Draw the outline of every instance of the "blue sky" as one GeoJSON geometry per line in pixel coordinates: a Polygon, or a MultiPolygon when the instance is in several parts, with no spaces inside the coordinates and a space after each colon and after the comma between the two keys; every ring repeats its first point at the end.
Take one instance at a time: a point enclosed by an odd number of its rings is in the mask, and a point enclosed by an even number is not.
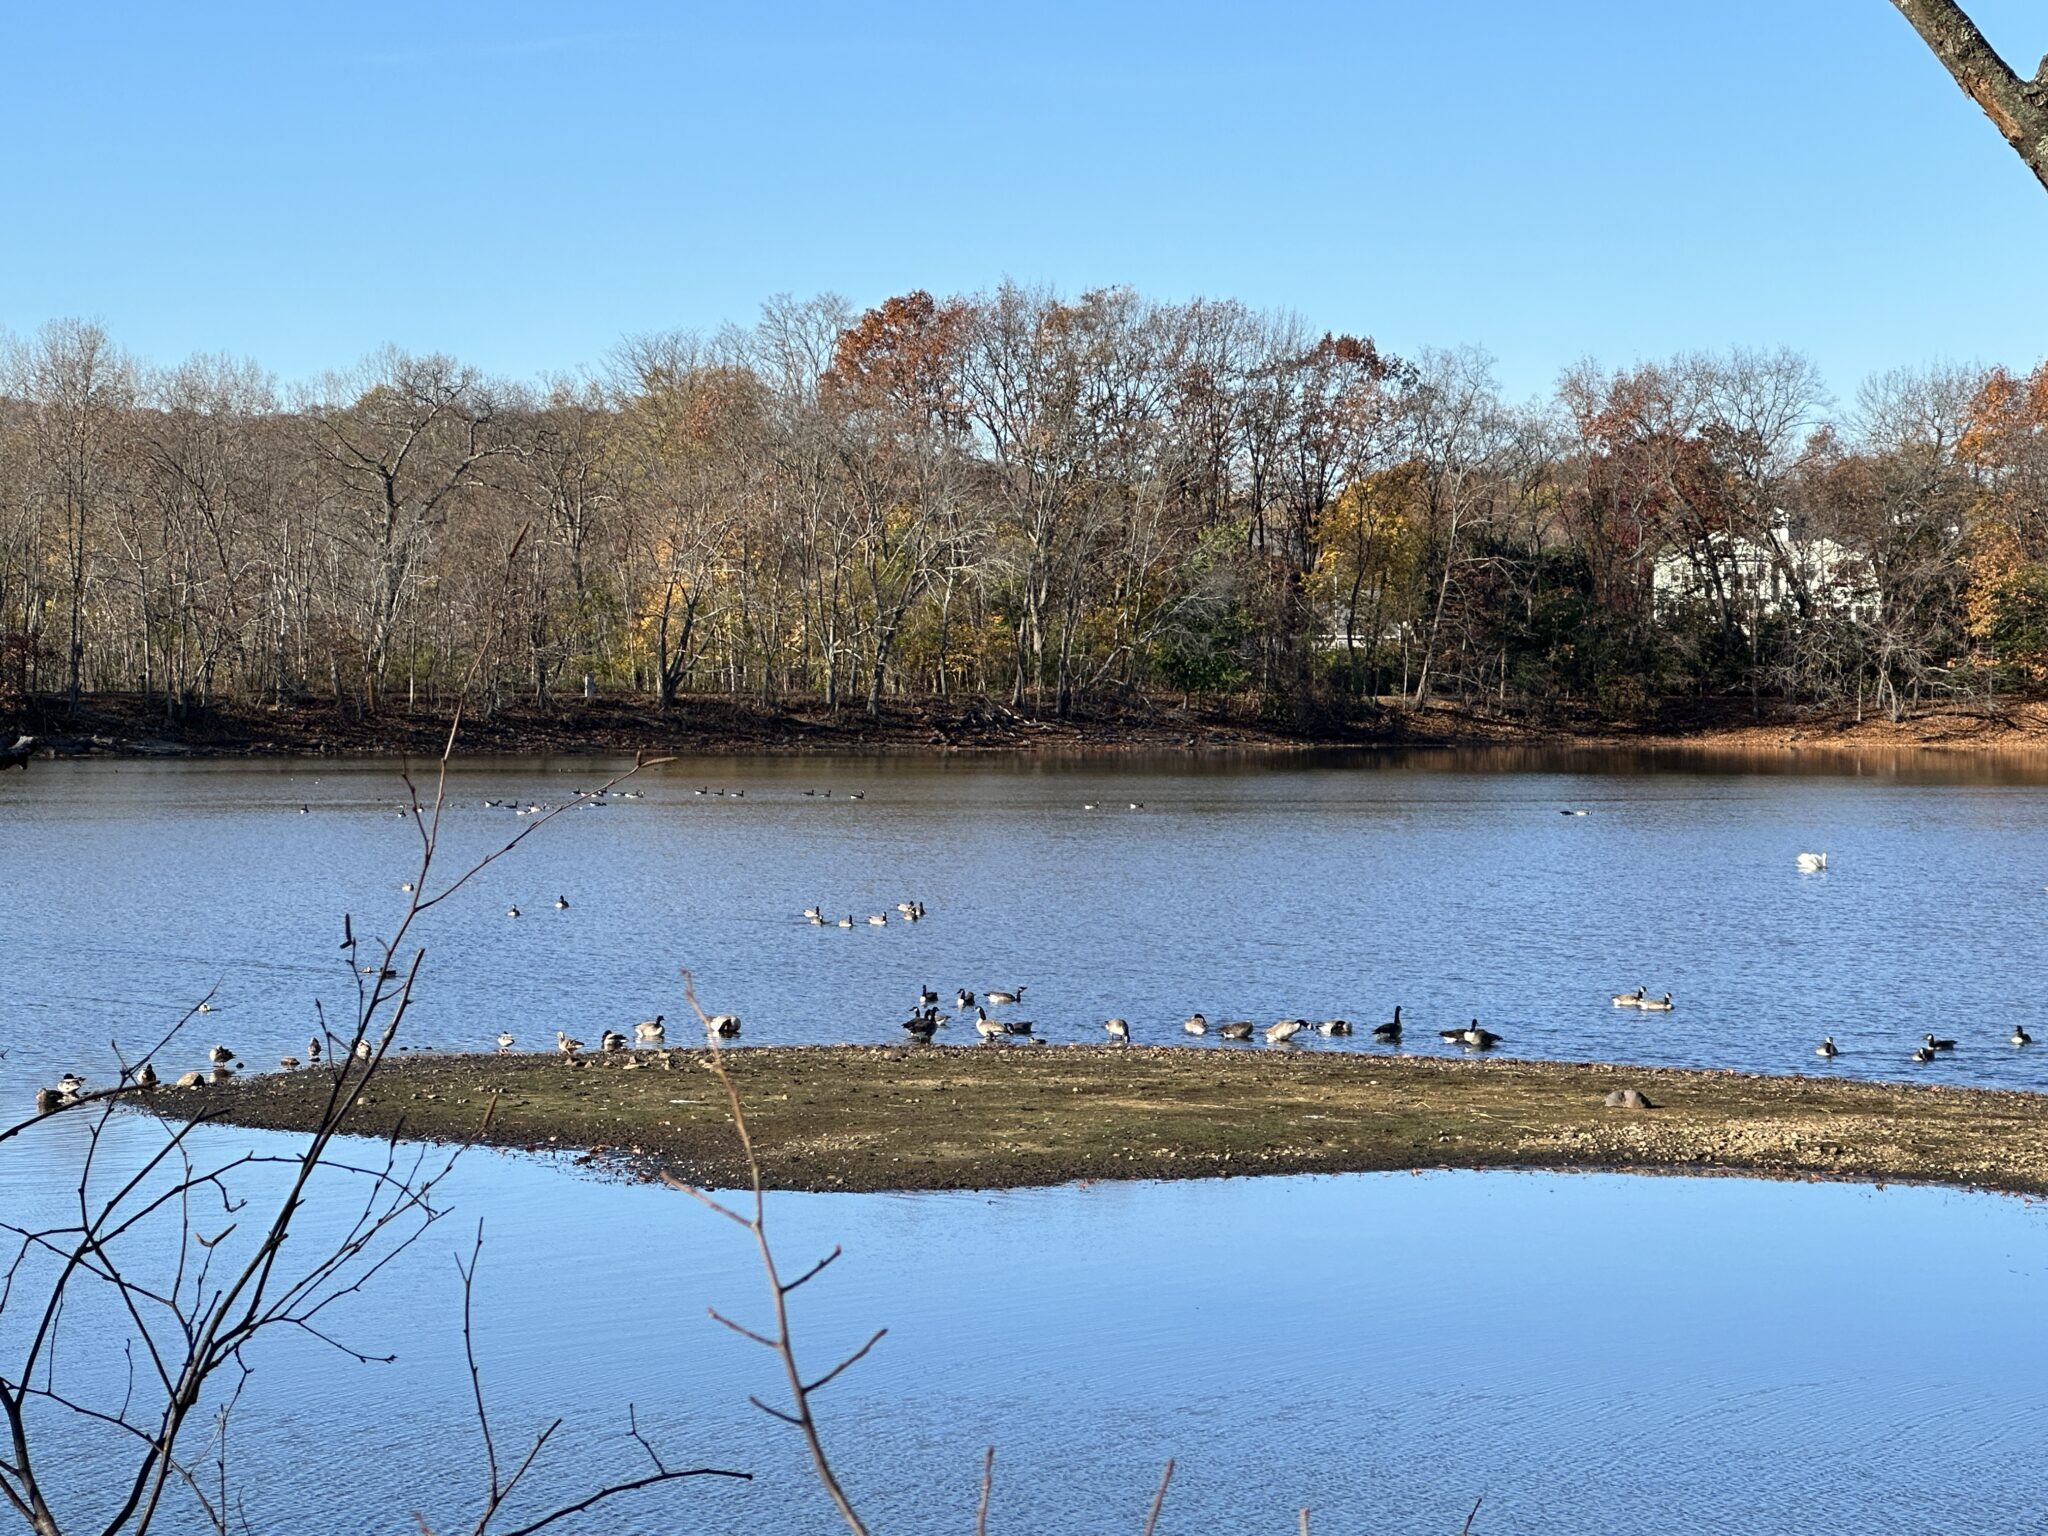
{"type": "MultiPolygon", "coordinates": [[[[289,380],[350,362],[388,340],[522,377],[594,363],[625,333],[750,319],[765,296],[833,289],[864,305],[905,289],[974,290],[1010,276],[1066,289],[1125,281],[1159,298],[1233,296],[1392,345],[1480,344],[1516,393],[1539,390],[1579,356],[1622,362],[1695,347],[1790,344],[1809,352],[1844,396],[1871,369],[1941,358],[2030,364],[2048,353],[2048,197],[1884,0],[1467,0],[1141,5],[664,5],[655,3],[53,6],[1,0],[0,325],[21,332],[57,315],[96,317],[128,348],[163,362],[200,350],[252,355],[289,380]]],[[[2048,48],[2048,7],[2031,0],[1971,0],[1981,25],[2026,73],[2048,48]]]]}

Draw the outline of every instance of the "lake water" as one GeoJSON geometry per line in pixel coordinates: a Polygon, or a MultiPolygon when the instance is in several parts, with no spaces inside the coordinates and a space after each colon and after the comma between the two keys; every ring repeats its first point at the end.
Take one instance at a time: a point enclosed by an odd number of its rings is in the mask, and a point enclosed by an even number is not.
{"type": "MultiPolygon", "coordinates": [[[[430,918],[416,1043],[476,1048],[507,1026],[529,1044],[679,1009],[674,972],[691,965],[708,1005],[745,1015],[745,1043],[889,1039],[918,988],[1029,984],[1027,1011],[1053,1039],[1097,1039],[1110,1012],[1177,1044],[1181,1015],[1409,1017],[1426,1051],[1438,1021],[1481,1015],[1519,1054],[1808,1071],[1821,1032],[1842,1044],[1836,1072],[1902,1078],[1923,1029],[1961,1041],[1938,1080],[2040,1088],[2045,1053],[2004,1044],[2015,1020],[2048,1037],[2035,992],[2048,882],[2048,774],[2030,765],[1910,760],[1851,772],[1578,755],[1425,753],[1248,761],[984,762],[713,761],[647,775],[640,799],[562,817],[430,918]],[[798,914],[811,902],[861,917],[916,897],[926,921],[815,931],[798,914]],[[1664,1017],[1614,1011],[1607,994],[1642,982],[1680,1002],[1664,1017]],[[1826,848],[1830,873],[1799,876],[1794,853],[1826,848]]],[[[993,1531],[1136,1532],[1165,1455],[1179,1460],[1161,1532],[1288,1531],[1306,1504],[1319,1531],[1455,1531],[1476,1496],[1486,1532],[2014,1531],[2048,1519],[2035,1468],[2048,1436],[2048,1344],[2034,1314],[2048,1260],[2042,1209],[2013,1199],[1916,1189],[1500,1173],[1104,1185],[994,1194],[775,1197],[777,1227],[793,1264],[841,1242],[848,1257],[801,1296],[800,1328],[817,1365],[885,1323],[891,1336],[824,1399],[828,1436],[877,1531],[970,1529],[982,1446],[998,1445],[993,1531]]],[[[449,1220],[328,1321],[353,1346],[399,1363],[357,1367],[301,1337],[262,1348],[234,1438],[255,1530],[411,1530],[460,1528],[481,1478],[462,1374],[453,1254],[485,1222],[479,1351],[507,1439],[569,1415],[544,1492],[643,1469],[620,1438],[628,1401],[671,1461],[755,1470],[754,1484],[699,1483],[611,1508],[589,1532],[833,1530],[789,1434],[744,1403],[776,1388],[770,1360],[705,1318],[707,1303],[759,1322],[764,1310],[741,1234],[669,1190],[609,1183],[522,1156],[476,1153],[448,1185],[449,1220]]],[[[315,998],[349,1003],[338,916],[388,932],[411,872],[392,765],[46,763],[0,782],[2,1097],[23,1111],[37,1082],[153,1038],[210,986],[218,1002],[184,1055],[219,1037],[256,1062],[304,1043],[315,998]]],[[[599,778],[590,763],[468,763],[454,777],[447,858],[479,854],[522,823],[485,799],[551,803],[599,778]]],[[[0,1152],[0,1219],[21,1224],[62,1214],[87,1125],[62,1117],[0,1152]]],[[[112,1390],[124,1365],[82,1310],[76,1370],[112,1390]]],[[[112,1464],[85,1435],[59,1452],[86,1487],[112,1464]]],[[[121,1167],[156,1133],[123,1116],[103,1154],[121,1167]]],[[[279,1149],[284,1139],[215,1128],[205,1150],[279,1149]]],[[[307,1252],[343,1209],[325,1198],[307,1214],[307,1252]]],[[[0,1308],[0,1350],[26,1324],[0,1308]]]]}

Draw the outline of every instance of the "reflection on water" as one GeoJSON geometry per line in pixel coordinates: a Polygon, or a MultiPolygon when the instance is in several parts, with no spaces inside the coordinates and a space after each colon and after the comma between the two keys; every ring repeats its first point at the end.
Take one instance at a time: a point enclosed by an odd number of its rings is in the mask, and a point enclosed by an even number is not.
{"type": "MultiPolygon", "coordinates": [[[[1179,1042],[1183,1015],[1381,1019],[1404,1004],[1412,1046],[1430,1050],[1442,1021],[1481,1016],[1518,1054],[1803,1072],[1822,1033],[1842,1046],[1833,1072],[2048,1087],[2048,1054],[2007,1045],[2015,1021],[2048,1038],[2035,979],[2048,896],[2048,768],[2019,758],[1734,758],[1519,749],[1104,760],[724,759],[677,763],[642,780],[644,798],[567,815],[433,916],[415,1043],[480,1048],[506,1027],[529,1046],[678,1009],[676,968],[693,966],[707,1002],[747,1018],[746,1042],[888,1040],[919,989],[1028,985],[1029,1012],[1047,1038],[1098,1040],[1105,1016],[1131,1018],[1138,1038],[1179,1042]],[[1641,984],[1679,999],[1668,1017],[1613,1010],[1608,995],[1641,984]],[[1931,1070],[1906,1059],[1927,1029],[1963,1042],[1931,1070]],[[872,928],[863,919],[912,897],[927,904],[925,922],[872,928]],[[852,931],[804,924],[809,905],[861,920],[852,931]],[[1827,850],[1828,874],[1800,876],[1795,854],[1827,850]]],[[[19,1073],[99,1065],[111,1037],[136,1043],[217,982],[220,1008],[204,1025],[257,1063],[303,1048],[315,997],[346,1004],[351,981],[335,950],[343,909],[370,935],[396,921],[413,851],[393,764],[95,764],[45,764],[0,786],[0,863],[17,898],[0,909],[0,952],[13,962],[0,1042],[19,1073]]],[[[551,804],[600,777],[590,762],[515,760],[466,764],[452,782],[448,853],[472,857],[526,823],[485,800],[551,804]]]]}
{"type": "MultiPolygon", "coordinates": [[[[1056,1534],[1136,1529],[1165,1455],[1178,1458],[1167,1531],[1287,1531],[1304,1504],[1321,1530],[1453,1531],[1476,1495],[1487,1497],[1478,1531],[2006,1531],[2036,1528],[2048,1509],[2035,1469],[2048,1434],[2048,1352],[2030,1305],[2048,1274],[2048,1226],[2022,1201],[1921,1189],[1503,1173],[1357,1176],[1067,1188],[1000,1194],[772,1197],[772,1218],[793,1264],[843,1243],[847,1257],[799,1298],[800,1339],[819,1366],[886,1323],[884,1344],[821,1399],[831,1447],[877,1530],[967,1529],[983,1445],[999,1447],[993,1529],[1056,1534]]],[[[469,1505],[473,1461],[450,1254],[481,1215],[489,1240],[479,1301],[482,1359],[502,1435],[527,1436],[558,1412],[572,1416],[547,1493],[634,1463],[619,1435],[629,1401],[671,1462],[753,1469],[755,1484],[700,1484],[622,1507],[590,1530],[830,1532],[834,1518],[805,1474],[794,1437],[744,1404],[776,1387],[772,1360],[708,1321],[706,1304],[756,1324],[766,1313],[743,1235],[670,1190],[588,1183],[517,1157],[485,1155],[462,1168],[452,1193],[459,1214],[333,1326],[359,1349],[400,1353],[394,1367],[347,1367],[303,1342],[267,1350],[238,1437],[250,1487],[255,1529],[297,1529],[311,1499],[331,1529],[403,1529],[413,1508],[446,1530],[469,1505]]]]}

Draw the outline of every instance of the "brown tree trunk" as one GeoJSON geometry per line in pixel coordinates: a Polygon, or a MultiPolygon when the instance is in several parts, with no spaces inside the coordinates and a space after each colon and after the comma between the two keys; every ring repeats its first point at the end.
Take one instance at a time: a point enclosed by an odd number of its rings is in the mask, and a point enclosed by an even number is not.
{"type": "Polygon", "coordinates": [[[1892,0],[1963,89],[1977,103],[2040,181],[2048,188],[2048,58],[2044,58],[2032,81],[2022,81],[1991,45],[1955,0],[1892,0]]]}

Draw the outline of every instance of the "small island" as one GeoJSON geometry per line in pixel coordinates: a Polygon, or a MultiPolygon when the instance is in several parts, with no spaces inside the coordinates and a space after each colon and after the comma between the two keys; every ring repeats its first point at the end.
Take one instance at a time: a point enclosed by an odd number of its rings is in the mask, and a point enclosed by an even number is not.
{"type": "MultiPolygon", "coordinates": [[[[1523,1060],[1118,1046],[943,1047],[851,1046],[724,1049],[722,1057],[742,1098],[768,1187],[793,1190],[880,1191],[1042,1186],[1077,1181],[1446,1168],[1596,1169],[1936,1183],[2023,1194],[2048,1194],[2048,1097],[2011,1091],[1523,1060]],[[1609,1106],[1632,1089],[1652,1108],[1609,1106]]],[[[594,1057],[573,1065],[550,1055],[424,1054],[393,1059],[378,1069],[348,1126],[351,1132],[574,1154],[652,1176],[661,1171],[712,1187],[745,1182],[725,1096],[703,1050],[677,1050],[594,1057]]],[[[160,1111],[259,1128],[308,1130],[325,1110],[334,1068],[259,1076],[151,1096],[160,1111]]]]}

